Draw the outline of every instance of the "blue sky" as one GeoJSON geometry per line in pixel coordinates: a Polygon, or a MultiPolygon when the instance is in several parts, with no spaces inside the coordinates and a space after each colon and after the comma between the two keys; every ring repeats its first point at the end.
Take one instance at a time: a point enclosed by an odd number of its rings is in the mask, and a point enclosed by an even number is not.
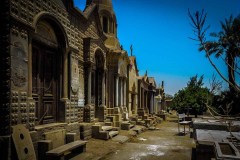
{"type": "MultiPolygon", "coordinates": [[[[240,13],[240,0],[112,0],[114,9],[117,17],[118,29],[118,37],[125,50],[130,54],[130,45],[133,44],[133,53],[137,58],[137,63],[140,75],[143,75],[147,69],[148,71],[148,76],[154,77],[158,85],[161,81],[165,81],[165,92],[173,95],[180,89],[185,87],[191,76],[204,74],[205,84],[207,87],[213,73],[216,73],[213,68],[205,57],[203,53],[198,52],[198,46],[196,42],[187,37],[193,37],[193,34],[188,15],[188,8],[192,11],[200,10],[204,9],[208,14],[207,23],[211,25],[209,32],[213,32],[220,31],[220,25],[219,21],[223,20],[231,15],[236,16],[240,13]]],[[[85,0],[74,0],[77,7],[83,10],[85,6],[85,0]]],[[[226,74],[226,69],[222,63],[217,62],[217,64],[226,74]]]]}

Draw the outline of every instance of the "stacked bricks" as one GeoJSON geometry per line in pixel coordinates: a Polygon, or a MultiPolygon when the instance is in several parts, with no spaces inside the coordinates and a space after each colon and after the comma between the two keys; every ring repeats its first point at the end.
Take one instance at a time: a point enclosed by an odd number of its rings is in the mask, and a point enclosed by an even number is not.
{"type": "Polygon", "coordinates": [[[84,122],[93,123],[94,122],[94,118],[95,114],[94,106],[90,105],[88,105],[84,107],[84,122]]]}
{"type": "Polygon", "coordinates": [[[79,123],[69,123],[66,127],[67,134],[66,135],[66,142],[68,143],[78,140],[80,140],[80,134],[79,127],[80,127],[79,123]]]}
{"type": "Polygon", "coordinates": [[[80,123],[84,122],[84,107],[79,107],[79,121],[80,123]]]}
{"type": "Polygon", "coordinates": [[[122,115],[119,108],[117,107],[115,107],[114,110],[114,114],[115,118],[114,127],[120,127],[121,126],[122,116],[122,115]]]}
{"type": "Polygon", "coordinates": [[[100,122],[104,122],[106,120],[107,110],[106,106],[102,105],[98,107],[98,115],[97,116],[100,122]]]}
{"type": "Polygon", "coordinates": [[[87,140],[92,138],[92,124],[90,123],[80,123],[80,139],[85,140],[87,140]]]}

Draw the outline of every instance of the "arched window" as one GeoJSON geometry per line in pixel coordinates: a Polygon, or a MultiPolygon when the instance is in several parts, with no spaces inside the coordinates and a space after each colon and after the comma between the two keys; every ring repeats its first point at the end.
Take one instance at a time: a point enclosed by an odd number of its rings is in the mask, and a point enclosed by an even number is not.
{"type": "Polygon", "coordinates": [[[106,33],[108,33],[108,18],[105,16],[103,16],[103,31],[106,33]]]}

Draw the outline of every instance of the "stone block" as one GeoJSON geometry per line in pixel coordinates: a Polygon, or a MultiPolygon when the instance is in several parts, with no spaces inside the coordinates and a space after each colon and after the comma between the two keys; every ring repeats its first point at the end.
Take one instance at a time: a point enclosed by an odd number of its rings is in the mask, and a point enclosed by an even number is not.
{"type": "Polygon", "coordinates": [[[116,114],[114,115],[115,117],[115,121],[122,121],[122,115],[120,114],[116,114]]]}
{"type": "Polygon", "coordinates": [[[67,133],[66,136],[66,143],[70,143],[76,141],[76,140],[80,140],[80,136],[76,133],[67,133]]]}
{"type": "Polygon", "coordinates": [[[109,132],[105,131],[100,131],[99,134],[94,138],[100,139],[107,140],[111,137],[109,137],[109,132]]]}
{"type": "Polygon", "coordinates": [[[127,112],[123,112],[122,116],[123,114],[123,120],[125,120],[125,121],[129,119],[128,114],[127,112]]]}
{"type": "Polygon", "coordinates": [[[114,114],[121,114],[120,109],[119,107],[115,107],[114,110],[114,114]]]}
{"type": "Polygon", "coordinates": [[[126,122],[122,122],[121,125],[121,130],[130,130],[130,123],[126,122]]]}
{"type": "Polygon", "coordinates": [[[107,108],[107,114],[111,114],[109,115],[114,114],[114,108],[107,108]]]}
{"type": "Polygon", "coordinates": [[[29,132],[33,143],[39,141],[38,133],[35,131],[31,131],[29,132]]]}
{"type": "Polygon", "coordinates": [[[46,152],[52,149],[53,149],[53,145],[51,140],[42,140],[38,141],[38,160],[45,160],[46,158],[46,152]]]}
{"type": "Polygon", "coordinates": [[[107,119],[110,119],[111,122],[115,122],[116,120],[115,121],[115,116],[107,116],[107,119]]]}
{"type": "MultiPolygon", "coordinates": [[[[4,159],[8,160],[6,159],[11,159],[11,152],[10,153],[11,143],[11,136],[0,136],[0,151],[1,159],[6,160],[4,159]]],[[[17,159],[17,157],[15,158],[16,157],[12,157],[13,158],[17,159]]]]}
{"type": "Polygon", "coordinates": [[[126,112],[127,113],[128,112],[127,107],[122,107],[123,113],[126,112]]]}
{"type": "Polygon", "coordinates": [[[121,127],[121,122],[119,121],[117,121],[114,123],[114,127],[121,127]]]}
{"type": "Polygon", "coordinates": [[[92,138],[92,135],[88,135],[90,136],[81,137],[81,140],[88,140],[92,138]]]}
{"type": "Polygon", "coordinates": [[[101,126],[99,125],[93,125],[92,128],[92,135],[93,137],[97,137],[97,136],[101,130],[101,126]]]}
{"type": "Polygon", "coordinates": [[[89,136],[93,135],[92,134],[92,128],[91,130],[87,130],[83,132],[80,132],[80,135],[81,139],[84,139],[84,137],[89,136]]]}
{"type": "Polygon", "coordinates": [[[13,130],[12,137],[16,150],[18,158],[19,159],[24,159],[28,160],[32,159],[36,159],[35,151],[33,145],[29,132],[24,125],[20,124],[19,125],[13,126],[12,125],[13,130]]]}
{"type": "Polygon", "coordinates": [[[119,134],[119,131],[110,131],[109,134],[110,139],[111,138],[119,134]]]}
{"type": "Polygon", "coordinates": [[[92,128],[92,124],[90,123],[80,123],[80,132],[91,129],[92,128]]]}
{"type": "Polygon", "coordinates": [[[108,126],[112,126],[113,124],[113,122],[105,122],[105,125],[108,126]]]}
{"type": "Polygon", "coordinates": [[[66,131],[69,132],[71,132],[75,130],[75,131],[78,130],[79,130],[80,124],[78,123],[69,123],[66,127],[66,131]]]}
{"type": "Polygon", "coordinates": [[[65,142],[66,130],[64,129],[60,130],[57,130],[49,132],[44,133],[43,136],[44,134],[44,139],[47,140],[51,140],[53,144],[53,148],[55,148],[65,144],[65,142]]]}
{"type": "Polygon", "coordinates": [[[148,119],[148,115],[143,115],[143,120],[148,119]]]}

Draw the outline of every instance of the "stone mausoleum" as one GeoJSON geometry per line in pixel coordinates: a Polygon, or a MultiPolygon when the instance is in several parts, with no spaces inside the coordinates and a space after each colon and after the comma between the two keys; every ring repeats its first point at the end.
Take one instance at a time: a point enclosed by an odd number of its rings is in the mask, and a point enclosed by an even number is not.
{"type": "Polygon", "coordinates": [[[79,137],[80,132],[79,127],[81,123],[85,123],[104,122],[108,117],[116,116],[119,118],[113,122],[114,127],[120,127],[121,121],[121,115],[137,115],[139,108],[143,109],[149,113],[154,113],[154,97],[156,85],[155,80],[146,76],[138,77],[138,72],[136,64],[136,57],[132,56],[128,57],[127,52],[121,48],[117,36],[117,20],[113,8],[111,0],[87,0],[86,7],[83,12],[74,6],[73,0],[3,0],[2,5],[0,22],[1,26],[0,33],[1,37],[0,70],[1,70],[0,93],[1,100],[0,107],[0,149],[6,159],[11,159],[12,147],[13,144],[11,139],[12,127],[22,123],[30,132],[35,150],[37,150],[37,142],[40,140],[60,135],[59,129],[64,136],[67,133],[74,133],[79,137]]]}

